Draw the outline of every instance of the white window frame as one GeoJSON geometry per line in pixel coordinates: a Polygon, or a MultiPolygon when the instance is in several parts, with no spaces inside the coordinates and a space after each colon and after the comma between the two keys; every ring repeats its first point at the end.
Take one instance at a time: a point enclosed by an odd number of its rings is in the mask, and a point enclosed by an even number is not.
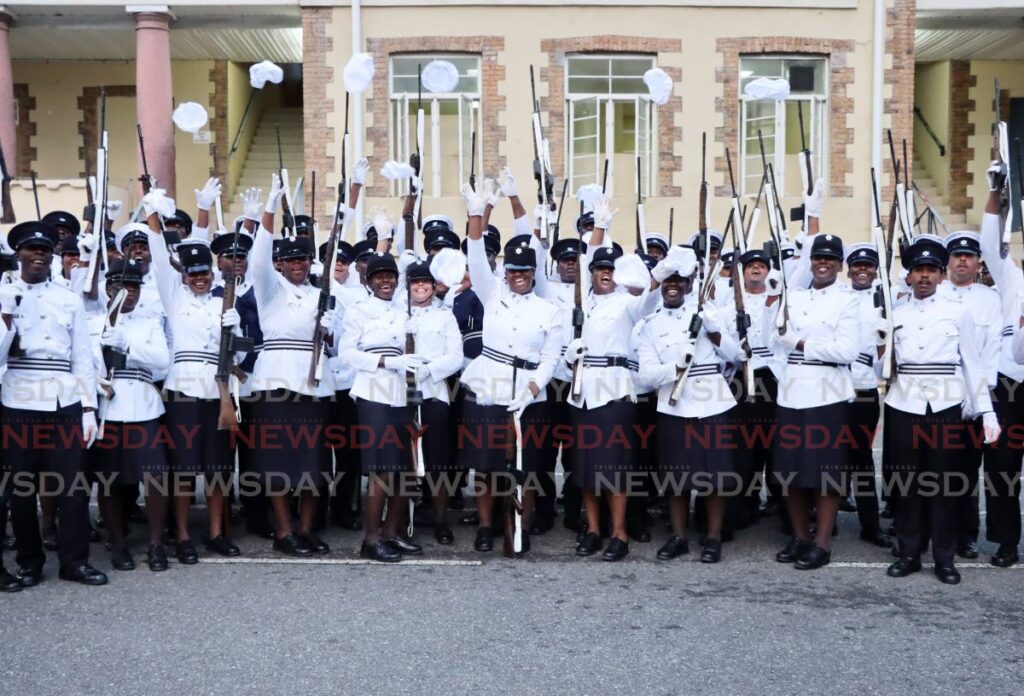
{"type": "MultiPolygon", "coordinates": [[[[605,145],[603,153],[595,151],[595,183],[602,183],[604,160],[609,163],[607,190],[608,195],[615,195],[615,176],[614,103],[635,103],[635,123],[640,124],[641,109],[649,109],[648,145],[646,157],[641,155],[641,182],[644,198],[650,197],[655,188],[657,160],[656,144],[658,128],[657,111],[647,94],[570,93],[570,73],[568,67],[569,59],[597,60],[606,61],[624,58],[650,59],[652,69],[657,66],[656,57],[646,54],[617,53],[589,54],[570,54],[566,56],[565,85],[566,102],[563,150],[567,179],[576,189],[576,157],[574,153],[576,103],[588,100],[595,100],[595,117],[598,121],[595,135],[598,145],[604,135],[605,145]],[[600,113],[604,105],[605,119],[601,124],[600,113]]],[[[639,152],[641,136],[640,128],[634,127],[634,155],[639,152]]],[[[637,191],[637,173],[631,169],[627,176],[633,181],[633,193],[637,191]]]]}
{"type": "MultiPolygon", "coordinates": [[[[829,119],[828,108],[830,91],[829,74],[829,58],[796,54],[768,54],[761,56],[740,56],[739,66],[741,71],[744,61],[771,60],[792,60],[805,62],[814,61],[820,62],[823,75],[824,94],[792,94],[784,101],[774,102],[774,151],[766,156],[774,171],[776,184],[780,192],[786,192],[785,135],[787,131],[786,103],[800,102],[811,107],[804,110],[804,123],[807,130],[807,144],[812,154],[812,167],[815,177],[828,181],[828,170],[829,164],[827,135],[829,119]]],[[[752,198],[758,195],[758,187],[748,188],[747,162],[750,156],[760,157],[758,151],[748,155],[747,110],[747,104],[752,101],[743,94],[741,88],[739,99],[739,191],[741,196],[752,198]]],[[[750,142],[756,141],[756,133],[749,134],[750,142]]]]}
{"type": "MultiPolygon", "coordinates": [[[[467,125],[464,120],[467,108],[474,123],[477,136],[476,153],[478,178],[483,169],[482,116],[483,106],[480,88],[482,84],[482,57],[477,54],[455,54],[429,53],[424,54],[395,54],[389,61],[389,126],[388,131],[389,157],[401,162],[408,162],[410,156],[416,149],[416,141],[410,137],[410,118],[409,107],[421,96],[414,92],[397,92],[393,90],[393,58],[409,58],[420,59],[424,65],[434,60],[473,57],[477,62],[477,92],[432,93],[424,91],[422,97],[424,144],[430,139],[431,153],[441,153],[441,101],[451,101],[457,104],[458,114],[459,182],[468,180],[470,151],[470,135],[463,132],[467,125]]],[[[427,169],[421,171],[424,187],[424,194],[434,198],[442,197],[441,157],[435,156],[428,159],[423,152],[421,156],[427,169]]],[[[407,181],[396,180],[390,182],[390,195],[403,195],[408,189],[407,181]]]]}

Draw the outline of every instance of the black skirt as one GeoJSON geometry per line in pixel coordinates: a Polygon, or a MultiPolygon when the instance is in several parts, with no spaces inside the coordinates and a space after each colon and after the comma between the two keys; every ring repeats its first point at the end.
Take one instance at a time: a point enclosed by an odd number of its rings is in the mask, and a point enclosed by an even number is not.
{"type": "MultiPolygon", "coordinates": [[[[515,467],[515,438],[507,406],[497,405],[483,406],[477,403],[474,392],[467,390],[462,405],[462,412],[455,439],[462,467],[466,470],[472,469],[480,473],[508,472],[515,467]]],[[[541,471],[544,449],[551,424],[547,415],[546,402],[532,404],[526,408],[520,421],[523,432],[522,464],[524,472],[535,473],[541,471]]]]}
{"type": "Polygon", "coordinates": [[[167,429],[168,451],[168,462],[173,472],[180,474],[220,474],[234,472],[234,456],[230,431],[218,431],[219,400],[194,398],[175,391],[167,391],[164,396],[165,408],[164,423],[167,429]]]}
{"type": "Polygon", "coordinates": [[[461,471],[462,467],[452,442],[451,415],[451,408],[447,403],[434,399],[423,401],[420,407],[421,415],[421,424],[425,428],[423,439],[424,469],[429,473],[444,473],[461,471]]]}
{"type": "Polygon", "coordinates": [[[597,408],[570,408],[569,413],[575,445],[571,450],[572,474],[580,486],[599,492],[622,492],[628,484],[627,474],[633,470],[640,439],[635,427],[636,405],[627,399],[610,402],[597,408]]]}
{"type": "Polygon", "coordinates": [[[326,400],[281,389],[257,392],[247,399],[248,421],[240,425],[239,441],[244,441],[249,450],[247,454],[247,466],[262,476],[273,491],[278,493],[293,487],[325,484],[330,465],[330,453],[326,445],[328,421],[328,404],[326,400]]]}
{"type": "Polygon", "coordinates": [[[109,421],[105,423],[103,438],[95,443],[88,453],[89,470],[91,474],[103,476],[104,480],[112,485],[137,485],[145,481],[146,477],[163,476],[168,470],[167,450],[159,418],[147,421],[127,423],[109,421]]]}
{"type": "Polygon", "coordinates": [[[845,495],[846,479],[851,470],[850,441],[853,431],[851,427],[851,404],[846,401],[808,409],[777,408],[777,428],[773,445],[773,474],[784,490],[789,487],[812,489],[828,495],[845,495]]]}
{"type": "Polygon", "coordinates": [[[738,409],[734,406],[725,412],[704,418],[687,418],[658,413],[657,420],[657,443],[659,476],[666,493],[673,493],[677,490],[696,490],[703,493],[732,493],[739,484],[737,449],[740,439],[737,434],[739,427],[737,420],[738,409]]]}
{"type": "Polygon", "coordinates": [[[411,446],[411,432],[412,422],[409,407],[396,407],[364,399],[356,399],[356,404],[361,435],[355,445],[360,448],[363,474],[403,472],[414,472],[411,446]]]}

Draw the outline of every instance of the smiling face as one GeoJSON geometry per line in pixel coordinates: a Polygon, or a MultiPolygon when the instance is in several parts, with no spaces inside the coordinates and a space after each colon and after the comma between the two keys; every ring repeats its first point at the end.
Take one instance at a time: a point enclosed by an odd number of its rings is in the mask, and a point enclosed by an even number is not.
{"type": "Polygon", "coordinates": [[[506,280],[511,291],[520,294],[527,294],[532,290],[534,281],[535,270],[510,270],[506,269],[506,280]]]}
{"type": "Polygon", "coordinates": [[[385,301],[389,301],[393,298],[395,291],[398,277],[396,273],[392,271],[380,271],[368,279],[368,285],[371,291],[377,298],[385,301]]]}
{"type": "Polygon", "coordinates": [[[849,266],[848,273],[852,286],[856,290],[864,290],[870,288],[872,284],[878,275],[878,268],[873,262],[859,261],[853,263],[849,266]]]}
{"type": "Polygon", "coordinates": [[[417,279],[410,282],[410,290],[412,303],[417,306],[425,306],[429,304],[434,296],[435,286],[432,281],[424,279],[417,279]]]}
{"type": "Polygon", "coordinates": [[[579,268],[578,257],[572,256],[557,260],[557,272],[562,283],[575,283],[579,268]]]}
{"type": "Polygon", "coordinates": [[[21,247],[17,250],[17,256],[21,269],[21,278],[27,283],[32,284],[45,281],[50,276],[50,268],[53,257],[53,251],[49,246],[29,244],[21,247]]]}
{"type": "Polygon", "coordinates": [[[834,283],[842,266],[842,261],[838,259],[827,256],[812,256],[811,261],[811,269],[813,278],[812,285],[816,288],[822,288],[834,283]]]}
{"type": "Polygon", "coordinates": [[[342,260],[339,258],[335,264],[334,278],[337,283],[343,285],[346,283],[349,277],[350,267],[350,263],[342,260]]]}
{"type": "Polygon", "coordinates": [[[126,259],[132,259],[141,262],[144,276],[148,271],[151,257],[148,241],[137,240],[130,243],[125,251],[124,255],[126,259]]]}
{"type": "Polygon", "coordinates": [[[190,273],[186,274],[186,283],[188,287],[194,294],[199,295],[205,294],[211,290],[213,281],[213,273],[209,270],[196,273],[190,273]]]}
{"type": "Polygon", "coordinates": [[[931,296],[936,292],[937,286],[941,283],[943,274],[941,270],[937,267],[929,264],[920,264],[911,269],[908,273],[907,282],[913,290],[914,297],[918,299],[924,299],[931,296]]]}
{"type": "Polygon", "coordinates": [[[980,259],[976,254],[972,253],[955,252],[950,255],[947,271],[950,279],[953,284],[959,286],[966,286],[974,283],[979,273],[981,264],[980,259]]]}
{"type": "Polygon", "coordinates": [[[613,278],[614,269],[610,267],[602,266],[594,269],[591,273],[591,281],[594,293],[597,295],[605,295],[614,292],[616,287],[613,278]]]}
{"type": "Polygon", "coordinates": [[[296,257],[282,260],[282,275],[290,282],[295,285],[300,285],[306,282],[311,265],[311,260],[307,257],[296,257]]]}
{"type": "Polygon", "coordinates": [[[686,294],[690,292],[693,280],[692,276],[684,278],[677,274],[673,274],[664,280],[661,285],[661,292],[665,307],[674,308],[682,305],[686,294]]]}
{"type": "Polygon", "coordinates": [[[63,274],[65,278],[70,278],[71,270],[81,264],[80,256],[76,254],[65,254],[61,257],[63,274]]]}

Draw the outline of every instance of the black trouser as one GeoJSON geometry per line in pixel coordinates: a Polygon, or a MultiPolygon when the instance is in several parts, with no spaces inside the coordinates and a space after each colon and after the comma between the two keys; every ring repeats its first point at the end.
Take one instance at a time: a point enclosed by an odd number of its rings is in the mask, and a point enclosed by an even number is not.
{"type": "MultiPolygon", "coordinates": [[[[772,438],[768,436],[776,422],[776,413],[778,381],[769,367],[761,367],[754,371],[754,385],[753,398],[747,400],[747,384],[742,384],[738,390],[737,398],[741,420],[745,427],[752,431],[744,442],[744,446],[751,445],[743,455],[748,458],[749,466],[742,467],[747,478],[743,483],[745,490],[751,491],[747,504],[755,513],[760,502],[760,495],[757,487],[750,485],[763,472],[769,498],[783,499],[780,483],[772,474],[773,448],[772,438]]],[[[781,515],[785,518],[785,508],[780,508],[781,515]]],[[[742,372],[736,378],[742,382],[742,372]]]]}
{"type": "MultiPolygon", "coordinates": [[[[264,491],[262,476],[255,476],[256,472],[252,465],[252,454],[246,443],[246,438],[237,438],[235,441],[237,446],[239,467],[239,473],[243,477],[244,485],[240,485],[239,496],[247,531],[251,533],[262,533],[272,527],[270,502],[264,491]]],[[[242,424],[246,423],[249,419],[250,408],[249,399],[243,398],[239,403],[242,424]]]]}
{"type": "Polygon", "coordinates": [[[958,515],[958,533],[957,538],[958,544],[972,543],[977,540],[980,526],[980,520],[978,490],[979,473],[985,448],[972,446],[974,442],[982,442],[984,437],[981,417],[965,422],[965,427],[970,433],[970,438],[959,453],[960,470],[967,478],[970,488],[967,494],[959,498],[958,515]]]}
{"type": "Polygon", "coordinates": [[[952,563],[957,543],[959,498],[963,495],[964,480],[959,463],[959,444],[955,448],[948,443],[965,443],[968,436],[959,405],[936,412],[929,411],[924,415],[911,414],[886,405],[885,412],[886,445],[891,447],[891,474],[895,484],[902,489],[896,518],[900,555],[919,558],[930,533],[933,559],[938,563],[952,563]]]}
{"type": "MultiPolygon", "coordinates": [[[[360,494],[361,488],[360,451],[347,443],[342,447],[334,448],[335,484],[330,503],[330,515],[333,522],[342,523],[354,518],[359,519],[361,512],[360,494]]],[[[334,402],[331,406],[332,423],[344,425],[346,431],[351,432],[351,427],[358,422],[356,405],[351,398],[348,390],[336,392],[334,402]]]]}
{"type": "Polygon", "coordinates": [[[582,502],[582,490],[572,481],[571,472],[570,441],[560,437],[562,428],[570,424],[570,407],[567,401],[570,395],[571,383],[552,378],[546,389],[546,406],[548,419],[551,426],[542,457],[540,476],[541,494],[537,497],[535,509],[535,520],[539,522],[551,523],[556,516],[555,505],[557,494],[555,479],[556,466],[560,447],[563,472],[563,491],[565,515],[566,520],[571,522],[579,519],[582,502]]]}
{"type": "Polygon", "coordinates": [[[88,507],[90,487],[85,472],[85,450],[82,441],[82,407],[80,402],[51,411],[34,411],[2,407],[2,420],[5,427],[3,447],[3,467],[14,477],[7,492],[12,514],[12,525],[17,543],[16,561],[19,566],[30,569],[42,568],[46,559],[39,528],[37,494],[56,495],[58,499],[58,557],[62,568],[72,568],[88,562],[90,529],[88,507]],[[65,448],[62,443],[64,438],[77,443],[65,448]],[[41,475],[48,480],[41,484],[41,475]],[[14,438],[28,438],[20,442],[14,438]]]}
{"type": "Polygon", "coordinates": [[[880,409],[878,389],[856,390],[856,397],[850,411],[854,443],[850,453],[853,474],[850,478],[850,489],[856,502],[859,523],[863,534],[876,536],[880,531],[878,494],[872,448],[874,436],[878,428],[880,409]]]}
{"type": "Polygon", "coordinates": [[[1021,384],[1000,373],[993,395],[994,406],[1002,431],[995,447],[987,447],[984,454],[984,462],[986,477],[986,500],[987,514],[986,535],[989,541],[1002,545],[1017,547],[1021,539],[1021,508],[1020,504],[1022,460],[1022,444],[1018,431],[1024,421],[1024,393],[1020,393],[1021,384]]]}
{"type": "Polygon", "coordinates": [[[651,474],[657,467],[656,431],[658,392],[653,391],[637,395],[636,414],[636,425],[644,432],[649,434],[646,438],[646,447],[639,449],[635,458],[636,475],[641,479],[634,487],[627,501],[627,527],[633,532],[649,527],[647,511],[649,499],[657,492],[651,474]]]}

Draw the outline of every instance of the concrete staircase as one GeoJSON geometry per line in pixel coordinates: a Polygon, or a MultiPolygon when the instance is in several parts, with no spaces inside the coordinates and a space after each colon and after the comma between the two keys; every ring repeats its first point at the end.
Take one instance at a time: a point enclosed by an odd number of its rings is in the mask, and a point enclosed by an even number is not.
{"type": "MultiPolygon", "coordinates": [[[[914,180],[921,192],[929,201],[937,213],[943,220],[950,231],[956,231],[967,228],[966,217],[964,213],[953,213],[947,203],[944,195],[936,186],[928,174],[918,165],[913,174],[914,180]]],[[[918,197],[917,206],[918,216],[926,209],[918,197]]],[[[922,230],[924,230],[927,223],[927,216],[921,220],[922,230]]],[[[939,235],[945,233],[939,225],[939,235]]]]}
{"type": "Polygon", "coordinates": [[[229,226],[232,220],[244,212],[237,194],[250,187],[261,187],[265,196],[269,189],[271,173],[278,169],[279,163],[275,126],[280,126],[281,148],[284,165],[288,170],[292,190],[299,179],[304,175],[303,125],[303,112],[301,107],[297,108],[273,107],[264,111],[253,139],[237,185],[228,198],[231,202],[225,213],[225,224],[229,226]]]}

